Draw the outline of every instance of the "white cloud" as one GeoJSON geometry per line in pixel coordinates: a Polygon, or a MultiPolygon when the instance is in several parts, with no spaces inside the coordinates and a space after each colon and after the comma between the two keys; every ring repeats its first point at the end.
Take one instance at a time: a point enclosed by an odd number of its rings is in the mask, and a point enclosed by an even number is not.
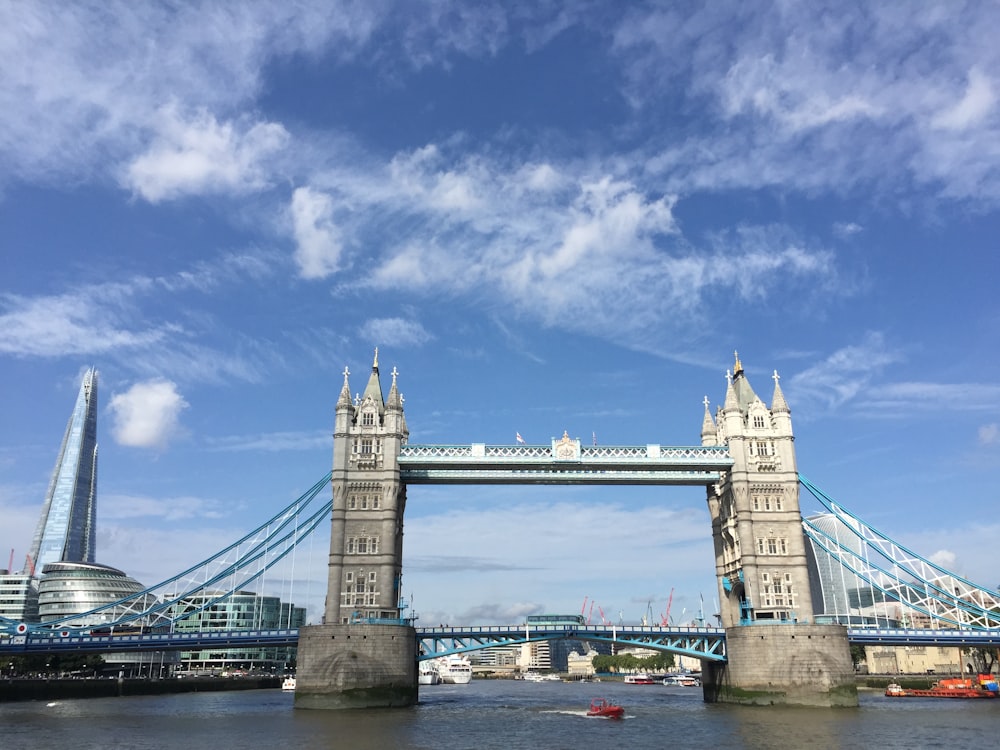
{"type": "Polygon", "coordinates": [[[290,212],[296,244],[295,259],[302,277],[308,279],[322,279],[336,272],[340,266],[340,259],[343,249],[340,232],[333,218],[333,204],[329,195],[308,187],[300,187],[294,191],[290,207],[290,212]]]}
{"type": "MultiPolygon", "coordinates": [[[[142,518],[154,518],[169,522],[185,521],[195,519],[218,519],[224,517],[218,502],[194,497],[174,497],[157,499],[143,496],[108,494],[102,494],[100,499],[101,517],[101,529],[105,528],[107,520],[111,522],[142,518]]],[[[107,526],[112,529],[116,524],[112,523],[107,526]]]]}
{"type": "Polygon", "coordinates": [[[977,67],[969,70],[967,87],[961,100],[952,107],[934,116],[932,120],[932,125],[937,128],[952,130],[963,130],[979,123],[990,113],[996,102],[996,95],[993,89],[992,82],[977,67]]]}
{"type": "Polygon", "coordinates": [[[419,322],[400,318],[370,319],[363,324],[359,333],[360,337],[376,345],[389,344],[396,346],[420,346],[433,338],[419,322]]]}
{"type": "Polygon", "coordinates": [[[21,356],[53,357],[84,354],[91,355],[126,349],[149,347],[161,341],[170,331],[170,325],[142,328],[136,326],[133,316],[133,298],[138,290],[147,286],[146,282],[139,280],[131,284],[107,284],[88,286],[66,294],[30,298],[14,295],[0,295],[0,303],[5,309],[0,316],[0,351],[21,356]]]}
{"type": "Polygon", "coordinates": [[[980,443],[986,445],[993,445],[1000,441],[1000,426],[996,423],[992,423],[981,426],[978,431],[978,438],[980,443]]]}
{"type": "Polygon", "coordinates": [[[329,430],[309,432],[280,432],[243,436],[230,436],[219,438],[211,438],[205,439],[210,450],[229,452],[258,451],[266,451],[271,452],[304,450],[309,451],[327,448],[330,442],[329,430]]]}
{"type": "Polygon", "coordinates": [[[840,237],[848,237],[859,233],[863,231],[865,227],[853,222],[838,222],[833,225],[833,230],[834,234],[840,237]]]}
{"type": "MultiPolygon", "coordinates": [[[[338,59],[349,59],[361,49],[384,18],[385,9],[374,3],[293,3],[247,2],[236,5],[203,3],[169,5],[110,0],[103,2],[79,2],[63,9],[45,4],[0,4],[0,112],[0,160],[9,174],[59,182],[67,176],[105,176],[133,160],[144,148],[145,134],[159,132],[161,109],[166,101],[179,101],[189,108],[224,114],[248,103],[259,93],[263,70],[274,55],[329,53],[338,59]]],[[[152,191],[177,189],[182,183],[169,175],[169,166],[149,156],[150,176],[140,169],[139,177],[158,176],[160,181],[142,185],[152,191]]],[[[274,132],[251,133],[252,125],[236,136],[244,150],[255,151],[275,136],[274,132]]],[[[162,157],[173,148],[190,161],[193,155],[206,153],[203,143],[189,151],[179,141],[167,138],[162,157]]]]}
{"type": "Polygon", "coordinates": [[[891,349],[886,343],[882,334],[870,331],[860,343],[839,349],[820,362],[790,378],[786,390],[795,393],[794,400],[801,404],[800,409],[807,409],[810,401],[821,407],[835,409],[858,398],[878,375],[889,365],[899,360],[901,355],[891,349]]]}
{"type": "Polygon", "coordinates": [[[180,430],[179,420],[180,414],[188,405],[173,382],[164,380],[152,380],[135,384],[127,391],[113,396],[109,404],[114,420],[112,434],[117,442],[125,446],[163,448],[180,430]]]}
{"type": "Polygon", "coordinates": [[[289,135],[281,125],[273,123],[219,123],[213,115],[202,109],[185,118],[179,111],[177,105],[169,105],[160,110],[155,125],[157,136],[147,151],[134,159],[126,169],[124,184],[152,203],[193,194],[228,192],[242,193],[263,188],[270,179],[261,162],[285,146],[289,135]]]}
{"type": "Polygon", "coordinates": [[[927,560],[948,570],[953,570],[956,564],[957,556],[955,553],[948,550],[939,550],[927,556],[927,560]]]}

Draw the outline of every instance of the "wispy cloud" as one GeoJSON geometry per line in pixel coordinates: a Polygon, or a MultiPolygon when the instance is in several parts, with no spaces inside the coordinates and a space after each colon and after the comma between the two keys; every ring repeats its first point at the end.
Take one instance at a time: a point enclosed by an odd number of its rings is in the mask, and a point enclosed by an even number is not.
{"type": "Polygon", "coordinates": [[[367,320],[361,327],[359,334],[361,338],[374,344],[391,344],[395,346],[420,346],[429,341],[432,337],[418,321],[401,318],[380,318],[367,320]]]}
{"type": "Polygon", "coordinates": [[[0,303],[5,311],[0,316],[0,351],[15,355],[49,357],[86,354],[91,355],[123,349],[145,348],[160,342],[174,330],[173,325],[134,326],[135,298],[139,289],[149,289],[148,280],[135,283],[93,285],[58,295],[29,298],[13,294],[0,295],[0,303]]]}
{"type": "Polygon", "coordinates": [[[795,392],[795,400],[800,409],[809,409],[811,403],[815,408],[836,409],[858,398],[889,365],[901,360],[902,355],[887,344],[883,335],[876,332],[869,332],[862,341],[857,344],[841,348],[828,356],[821,362],[793,375],[785,389],[795,392]]]}
{"type": "Polygon", "coordinates": [[[280,432],[257,435],[237,436],[228,436],[206,439],[206,444],[209,450],[228,452],[239,452],[260,451],[273,452],[306,450],[311,451],[326,448],[330,445],[329,430],[323,431],[297,432],[280,432]]]}

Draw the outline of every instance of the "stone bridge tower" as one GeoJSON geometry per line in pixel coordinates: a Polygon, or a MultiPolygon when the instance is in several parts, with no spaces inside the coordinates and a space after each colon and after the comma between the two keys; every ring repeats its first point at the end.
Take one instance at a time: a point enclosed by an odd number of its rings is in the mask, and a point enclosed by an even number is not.
{"type": "Polygon", "coordinates": [[[405,706],[415,704],[418,696],[416,631],[402,616],[400,600],[405,486],[401,483],[398,458],[408,433],[394,367],[388,399],[383,399],[376,348],[372,369],[364,392],[352,401],[347,368],[335,411],[332,481],[333,497],[327,597],[323,624],[300,629],[295,696],[296,708],[327,709],[405,706]]]}
{"type": "Polygon", "coordinates": [[[705,663],[703,670],[703,688],[706,701],[718,702],[831,706],[857,706],[857,692],[845,627],[814,624],[804,535],[799,504],[799,489],[790,411],[775,371],[775,385],[770,409],[753,391],[737,354],[733,373],[728,378],[724,404],[713,419],[705,400],[702,445],[726,445],[735,464],[719,483],[708,487],[707,497],[712,523],[722,625],[726,631],[726,663],[705,663]]]}
{"type": "Polygon", "coordinates": [[[336,407],[332,482],[333,502],[327,600],[324,621],[329,624],[343,624],[360,619],[398,620],[400,615],[403,528],[406,488],[400,483],[398,460],[400,448],[408,438],[401,396],[397,387],[397,374],[394,367],[388,399],[383,401],[377,349],[365,392],[352,402],[346,367],[343,386],[336,407]]]}
{"type": "Polygon", "coordinates": [[[735,464],[723,481],[708,488],[708,503],[711,514],[722,622],[723,627],[760,622],[809,622],[813,617],[805,544],[799,505],[799,489],[791,416],[775,371],[773,395],[770,408],[754,393],[737,355],[733,373],[727,377],[725,400],[714,421],[708,410],[707,398],[702,434],[702,445],[727,445],[735,464]]]}

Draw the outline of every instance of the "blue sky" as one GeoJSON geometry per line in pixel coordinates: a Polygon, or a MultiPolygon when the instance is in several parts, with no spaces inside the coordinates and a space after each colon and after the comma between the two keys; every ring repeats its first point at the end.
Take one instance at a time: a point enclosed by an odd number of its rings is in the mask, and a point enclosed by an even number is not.
{"type": "MultiPolygon", "coordinates": [[[[270,516],[329,470],[333,409],[347,365],[360,392],[377,344],[384,373],[397,366],[413,443],[546,442],[564,433],[605,444],[698,444],[705,396],[718,405],[737,348],[757,393],[769,402],[776,368],[792,411],[801,472],[874,526],[980,583],[995,585],[1000,435],[998,239],[1000,235],[1000,9],[985,3],[827,4],[823,3],[403,2],[0,4],[0,377],[0,550],[23,561],[82,373],[90,365],[100,370],[99,559],[151,584],[201,559],[270,516]]],[[[715,597],[710,527],[702,488],[418,488],[409,492],[403,586],[424,622],[510,622],[536,611],[579,611],[586,596],[612,617],[660,616],[673,589],[672,620],[683,621],[715,597]]],[[[321,604],[325,540],[298,567],[301,600],[321,604]]]]}

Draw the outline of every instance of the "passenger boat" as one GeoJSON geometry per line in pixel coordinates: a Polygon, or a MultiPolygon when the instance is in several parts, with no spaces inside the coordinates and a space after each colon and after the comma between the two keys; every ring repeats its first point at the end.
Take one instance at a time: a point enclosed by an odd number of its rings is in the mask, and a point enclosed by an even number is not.
{"type": "Polygon", "coordinates": [[[662,679],[662,684],[666,686],[699,687],[701,683],[699,677],[688,674],[672,674],[662,679]]]}
{"type": "Polygon", "coordinates": [[[590,707],[587,712],[587,716],[619,719],[624,717],[624,708],[604,698],[596,698],[591,701],[590,707]]]}
{"type": "Polygon", "coordinates": [[[997,698],[1000,693],[1000,687],[995,679],[990,675],[978,675],[976,679],[953,678],[936,681],[929,689],[916,689],[902,688],[898,683],[890,683],[887,687],[885,693],[886,697],[922,697],[945,698],[973,699],[980,698],[997,698]]]}
{"type": "Polygon", "coordinates": [[[426,662],[422,662],[419,669],[418,680],[418,685],[438,685],[441,681],[440,674],[433,664],[426,662]]]}
{"type": "Polygon", "coordinates": [[[294,691],[296,688],[296,677],[290,676],[284,679],[281,686],[283,691],[294,691]]]}
{"type": "Polygon", "coordinates": [[[468,684],[472,678],[472,669],[470,661],[466,658],[462,656],[453,654],[447,657],[440,657],[434,660],[442,683],[447,684],[454,684],[461,685],[468,684]]]}
{"type": "Polygon", "coordinates": [[[657,684],[655,680],[647,674],[638,674],[634,675],[629,675],[624,678],[624,684],[645,685],[652,685],[657,684]]]}

